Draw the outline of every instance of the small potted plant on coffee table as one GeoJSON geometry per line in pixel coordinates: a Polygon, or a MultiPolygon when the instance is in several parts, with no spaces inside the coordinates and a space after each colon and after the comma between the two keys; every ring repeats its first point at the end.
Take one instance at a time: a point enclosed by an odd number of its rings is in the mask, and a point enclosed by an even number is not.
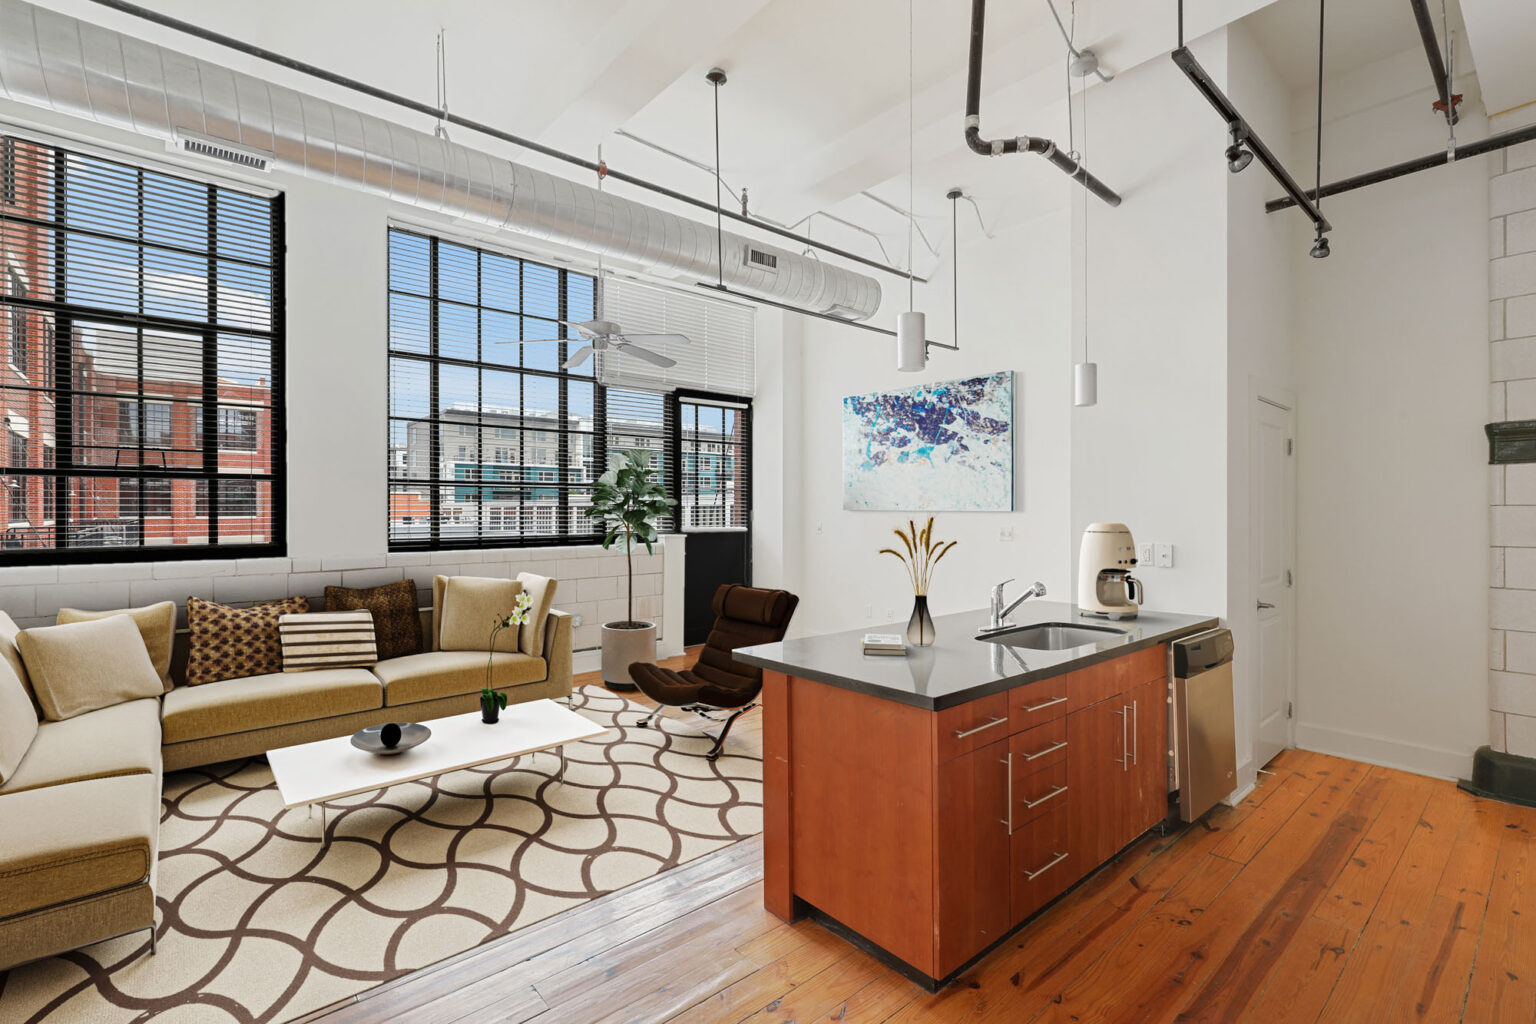
{"type": "Polygon", "coordinates": [[[677,501],[666,497],[665,487],[650,466],[650,452],[636,449],[616,456],[613,466],[597,480],[587,516],[600,522],[606,532],[602,544],[605,550],[622,540],[627,566],[627,619],[602,624],[602,678],[611,690],[635,690],[627,671],[631,663],[655,661],[657,628],[654,622],[637,619],[634,608],[633,555],[636,542],[642,543],[649,554],[658,535],[657,524],[676,507],[677,501]]]}
{"type": "Polygon", "coordinates": [[[486,685],[482,688],[480,699],[483,723],[494,724],[499,720],[499,712],[507,707],[506,693],[493,688],[495,646],[499,634],[506,629],[523,625],[528,622],[531,599],[525,592],[517,596],[513,610],[507,615],[493,621],[487,645],[488,657],[486,672],[486,685]]]}

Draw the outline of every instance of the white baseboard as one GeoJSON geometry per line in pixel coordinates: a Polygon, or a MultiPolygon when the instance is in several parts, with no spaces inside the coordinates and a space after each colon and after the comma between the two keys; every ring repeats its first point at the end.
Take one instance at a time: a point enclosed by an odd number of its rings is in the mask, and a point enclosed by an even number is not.
{"type": "Polygon", "coordinates": [[[1408,743],[1393,739],[1298,722],[1295,728],[1295,743],[1300,748],[1437,778],[1456,780],[1470,776],[1473,752],[1463,752],[1408,743]]]}
{"type": "Polygon", "coordinates": [[[572,662],[572,668],[573,674],[596,671],[601,670],[601,650],[597,648],[573,651],[572,662]]]}

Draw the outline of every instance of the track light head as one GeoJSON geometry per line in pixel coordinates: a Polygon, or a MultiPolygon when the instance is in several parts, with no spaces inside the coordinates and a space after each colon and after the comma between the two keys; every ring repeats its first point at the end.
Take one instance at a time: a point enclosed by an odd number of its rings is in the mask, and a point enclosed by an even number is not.
{"type": "Polygon", "coordinates": [[[1319,259],[1327,258],[1330,254],[1330,246],[1329,239],[1319,230],[1314,244],[1310,251],[1310,255],[1314,258],[1319,259]]]}
{"type": "Polygon", "coordinates": [[[1254,155],[1246,145],[1247,135],[1238,125],[1234,123],[1230,128],[1230,143],[1225,152],[1230,172],[1234,174],[1241,172],[1252,162],[1254,155]]]}

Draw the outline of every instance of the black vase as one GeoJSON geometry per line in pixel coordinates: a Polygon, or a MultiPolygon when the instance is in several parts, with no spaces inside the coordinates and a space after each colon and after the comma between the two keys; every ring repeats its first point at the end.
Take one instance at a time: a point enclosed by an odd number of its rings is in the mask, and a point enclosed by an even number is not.
{"type": "Polygon", "coordinates": [[[933,643],[936,635],[933,621],[928,609],[927,595],[916,595],[914,601],[914,607],[906,631],[907,642],[914,646],[927,646],[933,643]]]}
{"type": "Polygon", "coordinates": [[[481,701],[482,719],[485,724],[494,724],[498,722],[499,718],[499,705],[497,700],[493,697],[482,696],[481,701]]]}

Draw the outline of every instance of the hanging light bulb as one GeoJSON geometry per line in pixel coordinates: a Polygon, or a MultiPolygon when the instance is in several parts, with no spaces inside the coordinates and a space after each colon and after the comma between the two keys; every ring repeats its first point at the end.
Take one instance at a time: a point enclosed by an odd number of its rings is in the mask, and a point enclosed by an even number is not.
{"type": "Polygon", "coordinates": [[[1097,405],[1097,364],[1092,362],[1081,362],[1074,365],[1074,406],[1087,406],[1097,405]]]}
{"type": "Polygon", "coordinates": [[[915,311],[915,296],[913,274],[913,236],[915,221],[915,154],[913,142],[913,45],[914,36],[913,13],[913,0],[909,0],[909,161],[908,248],[909,310],[898,315],[896,344],[897,368],[899,372],[920,372],[925,368],[927,359],[926,318],[924,313],[915,311]]]}

